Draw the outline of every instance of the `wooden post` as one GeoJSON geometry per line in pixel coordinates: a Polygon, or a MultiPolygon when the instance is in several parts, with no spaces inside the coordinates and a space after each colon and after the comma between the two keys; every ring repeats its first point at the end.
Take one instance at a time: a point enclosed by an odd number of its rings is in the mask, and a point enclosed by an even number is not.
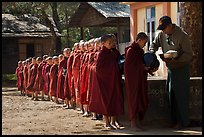
{"type": "Polygon", "coordinates": [[[120,19],[118,17],[117,22],[117,38],[118,44],[121,43],[121,37],[120,24],[120,19]]]}
{"type": "Polygon", "coordinates": [[[85,39],[84,38],[83,33],[83,27],[80,27],[81,40],[85,39]]]}

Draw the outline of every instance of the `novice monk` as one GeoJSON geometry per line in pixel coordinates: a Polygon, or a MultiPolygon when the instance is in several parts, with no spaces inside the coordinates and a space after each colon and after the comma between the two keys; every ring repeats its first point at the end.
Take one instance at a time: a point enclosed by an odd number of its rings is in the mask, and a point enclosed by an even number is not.
{"type": "Polygon", "coordinates": [[[96,64],[96,77],[98,82],[99,88],[100,100],[101,102],[96,106],[101,106],[97,108],[95,108],[95,112],[99,113],[104,115],[106,123],[105,127],[109,129],[115,129],[115,127],[111,125],[109,118],[109,116],[118,116],[124,114],[124,104],[123,93],[120,85],[119,68],[117,63],[115,54],[111,51],[112,46],[111,43],[112,35],[108,34],[101,37],[101,40],[102,48],[100,51],[96,64]]]}
{"type": "MultiPolygon", "coordinates": [[[[38,93],[39,95],[40,91],[44,90],[42,88],[42,70],[43,64],[40,62],[42,62],[42,58],[41,57],[37,57],[37,59],[36,60],[38,65],[37,70],[37,74],[35,80],[34,86],[35,92],[35,99],[37,102],[38,98],[38,93]]],[[[41,99],[44,100],[44,98],[41,99]]]]}
{"type": "Polygon", "coordinates": [[[88,92],[87,94],[89,102],[89,111],[92,112],[92,120],[96,120],[99,119],[99,114],[96,114],[93,109],[95,102],[96,101],[97,101],[96,93],[94,89],[97,89],[95,88],[99,86],[97,86],[97,81],[95,77],[95,68],[97,67],[95,67],[98,55],[101,48],[101,38],[97,38],[93,41],[95,42],[94,49],[93,61],[91,62],[92,59],[90,59],[90,71],[88,85],[88,92]]]}
{"type": "Polygon", "coordinates": [[[23,66],[22,61],[19,61],[18,63],[18,67],[16,68],[16,72],[15,72],[17,79],[17,84],[16,84],[18,88],[19,91],[21,91],[21,95],[23,95],[23,66]]]}
{"type": "Polygon", "coordinates": [[[46,95],[47,93],[48,97],[48,100],[51,100],[51,97],[49,93],[49,90],[50,86],[49,88],[50,82],[50,75],[49,77],[50,73],[50,69],[53,63],[52,58],[53,57],[48,57],[46,58],[46,62],[47,62],[45,66],[43,75],[44,79],[44,85],[43,89],[46,95]]]}
{"type": "Polygon", "coordinates": [[[67,62],[68,58],[70,55],[70,50],[69,48],[66,48],[63,50],[63,54],[64,58],[59,62],[58,73],[57,88],[57,97],[63,100],[65,100],[64,105],[64,107],[68,107],[68,100],[67,96],[65,99],[64,88],[64,84],[65,78],[67,71],[67,62]]]}
{"type": "Polygon", "coordinates": [[[149,100],[148,102],[147,87],[147,73],[149,68],[144,66],[143,58],[144,52],[142,48],[143,48],[148,41],[148,37],[145,33],[141,32],[136,36],[136,41],[133,42],[130,46],[125,49],[125,62],[124,66],[125,82],[126,90],[128,105],[128,115],[129,119],[131,122],[131,129],[138,131],[142,131],[143,129],[139,124],[140,121],[143,120],[145,112],[146,112],[148,106],[149,100]]]}
{"type": "Polygon", "coordinates": [[[42,93],[42,100],[45,100],[44,97],[45,94],[48,95],[47,92],[46,94],[44,88],[45,83],[44,74],[45,72],[44,71],[47,63],[46,58],[49,56],[47,55],[43,55],[43,61],[41,62],[42,64],[42,79],[40,83],[39,88],[41,89],[42,93]]]}
{"type": "Polygon", "coordinates": [[[80,84],[79,77],[80,77],[79,74],[80,72],[81,56],[83,53],[84,52],[83,49],[84,42],[80,42],[79,45],[80,48],[78,50],[75,54],[73,61],[72,68],[72,73],[74,80],[75,95],[76,107],[79,108],[77,109],[81,111],[81,113],[83,113],[83,109],[81,104],[80,101],[80,89],[79,82],[80,84]]]}
{"type": "Polygon", "coordinates": [[[27,89],[28,90],[32,92],[32,99],[31,97],[32,101],[35,97],[34,95],[35,91],[34,86],[35,80],[37,73],[37,69],[38,65],[36,61],[36,57],[33,57],[32,60],[32,64],[30,64],[31,69],[30,70],[30,74],[29,83],[27,89]]]}
{"type": "Polygon", "coordinates": [[[58,56],[54,56],[53,59],[53,64],[50,69],[50,89],[49,93],[51,100],[52,101],[53,101],[52,96],[54,96],[54,102],[58,104],[59,102],[57,98],[57,84],[58,72],[59,58],[58,56]]]}
{"type": "Polygon", "coordinates": [[[30,82],[31,74],[31,69],[33,65],[32,62],[32,58],[28,58],[27,61],[27,80],[26,89],[28,97],[31,97],[32,96],[32,92],[29,90],[27,88],[30,82]]]}
{"type": "Polygon", "coordinates": [[[74,46],[74,48],[68,60],[67,65],[68,84],[68,88],[70,93],[69,92],[70,98],[70,108],[74,108],[75,110],[76,104],[76,98],[75,93],[74,82],[74,78],[72,72],[72,68],[74,57],[76,53],[77,52],[79,47],[79,43],[75,43],[74,46]]]}

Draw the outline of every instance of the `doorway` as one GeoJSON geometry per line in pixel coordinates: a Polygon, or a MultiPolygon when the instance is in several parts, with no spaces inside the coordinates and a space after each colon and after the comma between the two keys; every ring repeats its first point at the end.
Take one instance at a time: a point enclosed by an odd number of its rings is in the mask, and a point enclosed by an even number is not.
{"type": "Polygon", "coordinates": [[[34,44],[30,43],[31,44],[27,44],[26,51],[26,58],[33,57],[35,56],[35,51],[34,44]]]}

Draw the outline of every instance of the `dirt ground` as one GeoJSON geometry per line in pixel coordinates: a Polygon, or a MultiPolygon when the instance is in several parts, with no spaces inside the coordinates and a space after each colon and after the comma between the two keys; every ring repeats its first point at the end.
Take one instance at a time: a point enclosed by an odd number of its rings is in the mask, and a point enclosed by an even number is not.
{"type": "Polygon", "coordinates": [[[69,135],[69,134],[73,135],[77,135],[81,134],[86,135],[90,134],[95,135],[93,134],[106,135],[202,135],[202,127],[196,127],[190,128],[183,130],[175,130],[167,128],[160,126],[145,126],[146,130],[142,132],[131,131],[130,126],[128,121],[121,121],[124,126],[124,129],[111,130],[107,130],[104,128],[105,120],[91,120],[91,117],[82,117],[82,114],[79,114],[77,110],[69,109],[64,109],[62,104],[55,104],[54,102],[46,101],[34,101],[29,97],[21,96],[19,90],[18,92],[16,88],[2,87],[2,134],[5,135],[69,135]]]}

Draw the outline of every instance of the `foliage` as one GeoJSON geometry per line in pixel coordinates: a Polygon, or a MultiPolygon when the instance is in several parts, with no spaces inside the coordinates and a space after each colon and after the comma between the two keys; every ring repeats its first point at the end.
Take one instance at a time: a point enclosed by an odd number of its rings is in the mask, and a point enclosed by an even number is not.
{"type": "MultiPolygon", "coordinates": [[[[2,5],[2,13],[9,13],[14,15],[23,14],[30,14],[40,18],[42,23],[46,24],[45,20],[43,18],[43,12],[49,16],[53,16],[53,14],[58,14],[59,24],[58,30],[60,31],[62,35],[61,39],[62,47],[72,47],[75,42],[79,42],[81,39],[80,32],[80,28],[68,28],[68,24],[72,16],[78,7],[80,3],[78,2],[3,2],[2,5]],[[54,13],[53,10],[56,10],[53,5],[55,4],[57,3],[57,13],[54,13]]],[[[116,27],[91,27],[89,28],[84,28],[84,40],[88,40],[92,38],[93,37],[99,37],[107,33],[116,33],[117,31],[116,27]]],[[[58,19],[53,19],[58,21],[58,20],[58,19]]]]}
{"type": "Polygon", "coordinates": [[[7,81],[13,80],[17,80],[16,74],[2,74],[2,81],[6,81],[9,80],[7,81]]]}

